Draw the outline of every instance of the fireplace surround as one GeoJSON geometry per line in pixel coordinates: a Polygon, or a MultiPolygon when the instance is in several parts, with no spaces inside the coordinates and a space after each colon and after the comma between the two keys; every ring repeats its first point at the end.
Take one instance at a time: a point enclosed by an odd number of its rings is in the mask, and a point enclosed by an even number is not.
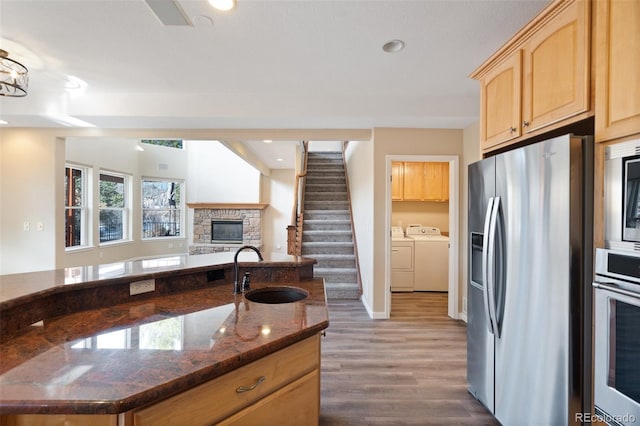
{"type": "Polygon", "coordinates": [[[267,204],[211,204],[197,203],[195,204],[187,204],[188,208],[193,208],[193,240],[189,248],[189,254],[199,254],[235,251],[242,245],[251,245],[261,248],[262,244],[262,211],[266,208],[267,204]],[[238,233],[241,228],[241,234],[238,233]]]}

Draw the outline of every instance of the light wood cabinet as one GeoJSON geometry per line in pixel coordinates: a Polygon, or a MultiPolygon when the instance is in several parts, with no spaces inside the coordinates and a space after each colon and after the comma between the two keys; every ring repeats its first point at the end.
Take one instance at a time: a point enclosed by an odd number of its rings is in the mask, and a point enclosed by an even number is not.
{"type": "Polygon", "coordinates": [[[522,70],[521,51],[518,50],[486,74],[481,81],[481,130],[482,148],[486,149],[521,136],[521,128],[518,124],[521,120],[521,78],[522,70]]]}
{"type": "Polygon", "coordinates": [[[425,182],[424,201],[448,201],[449,197],[449,162],[429,162],[424,163],[425,171],[425,182]]]}
{"type": "Polygon", "coordinates": [[[640,2],[619,0],[597,0],[596,5],[596,112],[595,132],[597,141],[605,141],[640,133],[640,2]]]}
{"type": "Polygon", "coordinates": [[[589,1],[579,0],[573,2],[536,31],[526,43],[523,50],[524,85],[523,90],[523,120],[521,125],[525,133],[529,133],[587,111],[590,105],[589,92],[590,82],[589,27],[589,1]]]}
{"type": "Polygon", "coordinates": [[[160,425],[164,426],[189,424],[193,426],[217,423],[232,424],[263,424],[268,418],[281,425],[317,424],[319,419],[320,387],[319,369],[320,365],[320,343],[319,336],[315,336],[290,346],[204,384],[148,407],[135,411],[132,416],[134,426],[160,425]],[[304,422],[297,421],[303,416],[304,422]]]}
{"type": "Polygon", "coordinates": [[[441,202],[448,201],[449,197],[449,162],[392,162],[392,201],[432,201],[441,202]],[[397,182],[400,188],[396,188],[393,182],[397,182]]]}
{"type": "Polygon", "coordinates": [[[319,370],[315,370],[301,378],[262,399],[256,403],[217,424],[221,426],[234,425],[253,425],[257,426],[268,425],[317,425],[320,413],[319,399],[311,400],[314,395],[318,395],[319,389],[319,370]]]}
{"type": "Polygon", "coordinates": [[[392,162],[392,177],[391,184],[392,200],[395,201],[402,200],[404,197],[403,191],[404,181],[404,167],[403,162],[392,162]]]}
{"type": "Polygon", "coordinates": [[[498,52],[476,70],[471,76],[481,82],[481,144],[484,151],[504,147],[533,135],[580,120],[592,114],[590,92],[591,85],[590,74],[590,12],[591,2],[582,0],[568,1],[556,0],[498,52]]]}
{"type": "Polygon", "coordinates": [[[424,163],[418,162],[405,162],[404,165],[403,194],[403,201],[422,201],[424,196],[425,188],[425,182],[424,163]]]}

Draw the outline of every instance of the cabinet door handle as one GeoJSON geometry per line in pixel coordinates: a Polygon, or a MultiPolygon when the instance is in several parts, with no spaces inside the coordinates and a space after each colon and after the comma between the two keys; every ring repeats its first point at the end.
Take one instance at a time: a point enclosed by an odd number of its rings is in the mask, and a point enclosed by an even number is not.
{"type": "Polygon", "coordinates": [[[510,130],[511,133],[515,133],[517,129],[515,127],[511,127],[510,130]]]}
{"type": "Polygon", "coordinates": [[[523,121],[523,127],[525,127],[525,128],[529,126],[530,124],[530,122],[528,121],[523,121]]]}
{"type": "Polygon", "coordinates": [[[267,379],[266,378],[265,376],[260,376],[254,384],[249,386],[239,386],[236,390],[237,393],[242,393],[247,392],[253,390],[267,379]]]}

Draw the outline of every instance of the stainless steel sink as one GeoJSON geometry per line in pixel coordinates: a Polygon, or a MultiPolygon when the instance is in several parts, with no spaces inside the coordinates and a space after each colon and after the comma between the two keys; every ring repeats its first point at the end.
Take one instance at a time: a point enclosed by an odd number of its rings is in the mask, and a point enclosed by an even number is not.
{"type": "Polygon", "coordinates": [[[245,299],[258,303],[273,304],[290,303],[306,299],[309,294],[306,290],[297,287],[289,286],[272,286],[251,290],[245,293],[245,299]]]}

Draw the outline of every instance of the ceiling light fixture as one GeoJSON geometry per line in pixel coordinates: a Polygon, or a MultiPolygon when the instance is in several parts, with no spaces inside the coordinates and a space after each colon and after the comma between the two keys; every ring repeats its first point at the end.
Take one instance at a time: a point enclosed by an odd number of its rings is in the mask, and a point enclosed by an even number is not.
{"type": "Polygon", "coordinates": [[[210,5],[216,9],[223,11],[228,11],[234,8],[236,4],[236,0],[209,0],[210,5]]]}
{"type": "Polygon", "coordinates": [[[8,57],[8,53],[4,50],[0,49],[0,96],[19,97],[23,97],[27,95],[28,79],[28,69],[20,63],[8,57]]]}
{"type": "Polygon", "coordinates": [[[394,39],[394,40],[389,41],[383,45],[382,50],[388,53],[395,53],[400,51],[404,49],[405,45],[404,41],[398,39],[394,39]]]}
{"type": "Polygon", "coordinates": [[[273,140],[264,140],[264,143],[268,144],[273,142],[271,141],[273,140]]]}

